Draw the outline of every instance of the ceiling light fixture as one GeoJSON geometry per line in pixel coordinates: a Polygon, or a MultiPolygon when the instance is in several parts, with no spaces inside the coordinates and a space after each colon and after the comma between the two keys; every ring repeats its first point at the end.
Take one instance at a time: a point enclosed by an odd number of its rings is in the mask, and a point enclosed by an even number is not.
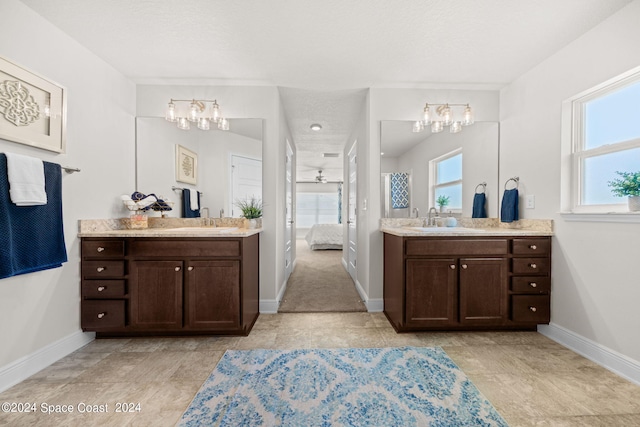
{"type": "Polygon", "coordinates": [[[322,175],[322,170],[317,171],[319,172],[318,176],[315,179],[317,184],[318,183],[327,183],[327,179],[326,177],[322,175]]]}
{"type": "Polygon", "coordinates": [[[310,129],[317,132],[318,130],[319,132],[322,128],[321,124],[315,123],[311,125],[310,124],[310,129]]]}
{"type": "Polygon", "coordinates": [[[474,124],[474,114],[469,104],[432,104],[426,103],[422,115],[422,119],[414,122],[412,131],[415,133],[421,132],[425,127],[430,125],[432,134],[442,132],[448,125],[450,133],[457,133],[462,131],[462,126],[468,126],[474,124]],[[454,114],[452,107],[465,107],[459,114],[454,114]],[[435,113],[437,117],[432,117],[431,107],[435,107],[435,113]]]}
{"type": "Polygon", "coordinates": [[[210,130],[212,121],[216,125],[217,129],[225,131],[229,130],[229,121],[221,116],[220,107],[216,100],[198,100],[194,99],[188,100],[171,99],[167,107],[165,118],[168,121],[177,123],[177,128],[188,131],[191,127],[191,123],[195,123],[200,130],[210,130]]]}

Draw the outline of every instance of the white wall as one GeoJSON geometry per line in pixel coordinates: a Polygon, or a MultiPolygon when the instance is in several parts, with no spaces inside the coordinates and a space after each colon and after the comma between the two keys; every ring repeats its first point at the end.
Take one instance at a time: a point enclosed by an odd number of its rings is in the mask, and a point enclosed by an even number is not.
{"type": "Polygon", "coordinates": [[[521,193],[535,194],[536,208],[532,210],[521,209],[524,218],[552,218],[555,222],[555,237],[553,243],[552,298],[551,322],[569,332],[631,359],[640,367],[640,319],[638,308],[640,297],[637,268],[638,264],[640,224],[568,222],[560,216],[561,138],[561,105],[564,100],[628,70],[640,65],[640,24],[640,1],[637,0],[519,78],[501,92],[500,102],[501,138],[501,177],[519,175],[521,193]]]}
{"type": "Polygon", "coordinates": [[[266,305],[273,308],[275,301],[284,279],[284,216],[285,148],[284,137],[281,133],[281,119],[280,98],[276,87],[248,86],[188,86],[166,85],[137,85],[137,116],[152,117],[164,117],[166,106],[170,99],[217,99],[222,115],[228,118],[264,118],[263,139],[263,231],[260,235],[260,290],[261,312],[266,305]]]}
{"type": "Polygon", "coordinates": [[[78,219],[115,217],[120,211],[119,195],[132,191],[134,176],[134,134],[135,86],[111,67],[17,0],[1,0],[0,5],[0,55],[67,88],[67,154],[57,154],[0,139],[0,152],[12,152],[40,158],[44,160],[80,168],[82,172],[71,175],[63,173],[63,212],[68,261],[60,268],[0,280],[0,361],[0,390],[22,375],[32,373],[22,362],[30,355],[71,336],[77,336],[75,344],[93,336],[80,334],[80,296],[78,219]]]}

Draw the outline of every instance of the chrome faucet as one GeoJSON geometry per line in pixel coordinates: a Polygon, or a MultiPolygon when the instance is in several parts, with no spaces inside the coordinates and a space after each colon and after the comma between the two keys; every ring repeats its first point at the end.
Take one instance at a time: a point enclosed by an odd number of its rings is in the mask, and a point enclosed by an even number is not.
{"type": "Polygon", "coordinates": [[[416,216],[414,217],[419,218],[419,210],[416,206],[414,209],[413,207],[413,212],[414,212],[416,216]]]}
{"type": "Polygon", "coordinates": [[[438,218],[438,213],[435,207],[431,207],[428,212],[428,226],[437,226],[436,221],[437,216],[438,218]],[[431,216],[432,212],[436,215],[433,217],[431,216]]]}

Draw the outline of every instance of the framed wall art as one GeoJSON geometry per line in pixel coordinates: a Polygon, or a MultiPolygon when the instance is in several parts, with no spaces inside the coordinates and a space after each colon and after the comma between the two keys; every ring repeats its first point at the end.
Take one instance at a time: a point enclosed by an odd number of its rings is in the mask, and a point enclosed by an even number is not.
{"type": "Polygon", "coordinates": [[[197,173],[198,163],[197,154],[180,145],[176,144],[176,181],[197,185],[197,173]]]}
{"type": "Polygon", "coordinates": [[[66,89],[47,79],[11,62],[0,56],[0,139],[16,142],[59,153],[65,153],[66,135],[66,89]]]}

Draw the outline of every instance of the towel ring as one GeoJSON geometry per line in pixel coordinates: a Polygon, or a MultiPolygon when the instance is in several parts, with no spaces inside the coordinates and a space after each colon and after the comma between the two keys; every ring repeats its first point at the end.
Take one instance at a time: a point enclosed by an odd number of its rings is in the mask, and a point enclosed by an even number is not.
{"type": "Polygon", "coordinates": [[[510,178],[505,182],[504,189],[507,190],[507,186],[510,181],[514,181],[515,185],[515,188],[513,189],[517,189],[519,186],[519,177],[514,177],[510,178]]]}
{"type": "Polygon", "coordinates": [[[486,188],[487,184],[486,182],[482,182],[476,186],[474,191],[476,194],[481,194],[486,193],[486,188]],[[481,187],[482,187],[482,191],[479,193],[478,192],[478,188],[481,187]]]}

